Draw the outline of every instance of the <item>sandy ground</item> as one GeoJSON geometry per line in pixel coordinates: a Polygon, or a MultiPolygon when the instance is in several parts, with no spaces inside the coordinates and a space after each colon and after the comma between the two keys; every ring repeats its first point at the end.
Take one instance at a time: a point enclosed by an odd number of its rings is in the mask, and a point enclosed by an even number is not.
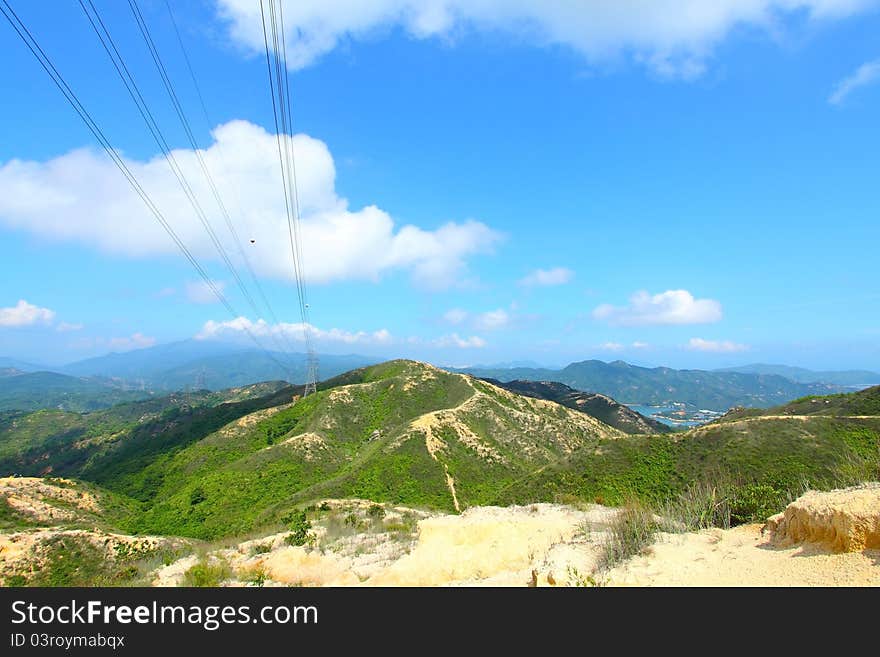
{"type": "Polygon", "coordinates": [[[518,507],[482,507],[469,509],[459,515],[436,515],[422,519],[411,546],[392,542],[383,535],[358,535],[350,538],[343,552],[310,550],[283,546],[257,559],[273,581],[280,584],[418,586],[532,586],[539,585],[678,586],[880,586],[880,549],[838,554],[826,543],[803,543],[786,546],[775,545],[760,524],[683,534],[662,534],[646,552],[605,573],[595,569],[606,537],[605,528],[617,510],[597,506],[583,510],[561,505],[537,504],[518,507]]]}
{"type": "Polygon", "coordinates": [[[58,479],[59,483],[67,484],[69,487],[60,486],[35,477],[2,477],[0,481],[0,496],[13,509],[38,521],[48,523],[75,520],[84,512],[98,513],[100,510],[97,499],[90,493],[83,490],[70,480],[58,479]]]}
{"type": "Polygon", "coordinates": [[[880,550],[865,550],[860,552],[834,553],[823,544],[807,543],[786,547],[773,546],[769,534],[762,534],[762,525],[746,525],[728,530],[714,530],[678,535],[663,535],[658,543],[648,549],[649,555],[638,556],[608,573],[607,585],[638,586],[880,586],[880,550]]]}
{"type": "MultiPolygon", "coordinates": [[[[557,504],[470,508],[459,514],[441,514],[385,505],[381,519],[370,516],[377,505],[367,501],[330,500],[323,516],[325,524],[314,523],[315,544],[304,548],[285,544],[286,531],[209,550],[207,558],[228,564],[231,576],[225,585],[242,586],[259,579],[264,586],[534,586],[557,585],[658,586],[880,586],[880,548],[838,552],[830,542],[779,542],[763,525],[749,525],[727,530],[716,529],[684,534],[661,534],[653,545],[620,566],[604,573],[596,570],[608,527],[618,510],[595,505],[581,509],[557,504]],[[356,517],[356,528],[346,523],[356,517]]],[[[36,554],[38,544],[62,531],[56,528],[0,534],[0,574],[36,554]]],[[[202,558],[191,554],[153,572],[153,585],[174,586],[181,584],[186,572],[202,558]]],[[[130,537],[70,529],[104,546],[108,537],[115,542],[140,541],[159,542],[159,537],[130,537]]],[[[822,499],[834,501],[834,493],[822,499]]],[[[825,509],[814,502],[810,508],[825,509]]]]}

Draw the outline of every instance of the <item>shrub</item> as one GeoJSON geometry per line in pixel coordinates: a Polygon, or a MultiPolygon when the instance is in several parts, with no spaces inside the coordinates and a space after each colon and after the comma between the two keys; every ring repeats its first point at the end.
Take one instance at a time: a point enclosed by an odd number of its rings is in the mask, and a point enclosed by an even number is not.
{"type": "Polygon", "coordinates": [[[639,553],[653,542],[658,529],[653,513],[638,501],[629,501],[623,507],[608,527],[609,534],[599,559],[599,569],[607,570],[639,553]]]}
{"type": "Polygon", "coordinates": [[[368,514],[370,517],[378,520],[383,518],[386,514],[385,509],[381,505],[377,504],[372,504],[368,510],[368,514]]]}
{"type": "Polygon", "coordinates": [[[305,511],[293,512],[285,516],[284,520],[289,523],[291,533],[285,537],[285,541],[288,545],[301,546],[314,542],[314,535],[310,533],[312,526],[305,511]]]}
{"type": "Polygon", "coordinates": [[[183,582],[185,586],[196,587],[217,587],[230,576],[230,570],[228,564],[221,562],[208,563],[207,561],[202,561],[189,568],[184,575],[183,582]]]}
{"type": "Polygon", "coordinates": [[[768,517],[781,510],[790,501],[791,495],[768,484],[749,484],[735,488],[730,497],[729,503],[730,525],[738,525],[753,522],[762,522],[768,517]]]}
{"type": "Polygon", "coordinates": [[[262,554],[270,552],[272,548],[272,545],[269,541],[264,543],[257,543],[251,546],[250,551],[251,556],[262,554]]]}
{"type": "Polygon", "coordinates": [[[245,573],[242,579],[250,585],[258,587],[263,587],[268,578],[268,576],[264,570],[260,567],[245,573]]]}
{"type": "Polygon", "coordinates": [[[660,510],[665,522],[663,528],[669,531],[694,531],[714,527],[729,528],[731,524],[731,514],[728,487],[723,478],[716,483],[701,482],[691,485],[676,497],[666,502],[660,510]]]}
{"type": "Polygon", "coordinates": [[[201,486],[197,486],[191,491],[190,498],[190,505],[195,506],[200,503],[206,500],[206,494],[201,486]]]}

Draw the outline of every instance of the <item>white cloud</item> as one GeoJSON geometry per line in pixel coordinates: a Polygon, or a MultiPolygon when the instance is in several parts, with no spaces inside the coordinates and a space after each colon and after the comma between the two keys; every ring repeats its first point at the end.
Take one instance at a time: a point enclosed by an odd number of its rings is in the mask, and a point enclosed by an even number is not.
{"type": "Polygon", "coordinates": [[[246,337],[248,331],[258,338],[263,337],[282,336],[300,342],[305,341],[305,329],[308,328],[311,338],[317,342],[350,344],[389,344],[394,341],[390,332],[385,328],[372,332],[359,331],[351,332],[336,328],[325,330],[314,326],[301,323],[286,323],[270,324],[261,319],[254,321],[246,317],[241,316],[231,320],[221,321],[208,320],[194,338],[201,340],[246,337]]]}
{"type": "MultiPolygon", "coordinates": [[[[301,133],[293,137],[302,220],[303,272],[310,283],[356,279],[377,280],[383,274],[405,269],[419,285],[435,288],[449,287],[466,281],[466,261],[470,256],[490,252],[502,236],[478,221],[450,222],[430,231],[411,225],[397,226],[389,214],[372,204],[355,211],[335,191],[335,164],[326,144],[301,133]]],[[[11,160],[0,165],[0,225],[59,240],[77,242],[102,251],[136,257],[177,254],[175,245],[107,157],[90,149],[80,149],[44,162],[11,160]]],[[[235,120],[213,130],[214,142],[202,154],[219,190],[236,190],[225,199],[253,266],[259,275],[288,281],[292,278],[291,254],[286,247],[288,230],[274,135],[247,121],[235,120]]],[[[124,160],[182,239],[199,259],[221,260],[162,156],[145,161],[124,160]]],[[[238,257],[193,151],[178,150],[173,153],[233,261],[238,257]]]]}
{"type": "Polygon", "coordinates": [[[599,344],[599,349],[607,351],[618,352],[624,350],[624,345],[620,343],[612,342],[606,342],[600,345],[599,344]]]}
{"type": "Polygon", "coordinates": [[[707,340],[700,338],[691,338],[686,347],[691,350],[706,352],[723,353],[730,353],[746,351],[750,348],[748,345],[736,343],[729,341],[719,341],[707,340]]]}
{"type": "Polygon", "coordinates": [[[632,348],[637,349],[645,349],[651,347],[648,343],[640,341],[636,341],[631,344],[632,348]]]}
{"type": "MultiPolygon", "coordinates": [[[[342,44],[376,38],[400,26],[413,39],[439,38],[446,41],[468,32],[502,33],[534,46],[566,46],[580,55],[590,64],[599,64],[624,57],[661,75],[691,78],[701,74],[715,46],[736,28],[751,27],[770,33],[777,32],[784,17],[797,16],[814,23],[849,17],[877,4],[875,0],[628,0],[624,2],[597,0],[576,2],[537,0],[339,0],[329,3],[324,0],[304,0],[286,4],[284,13],[288,63],[293,70],[304,68],[342,44]]],[[[231,39],[256,55],[265,47],[258,3],[251,0],[217,0],[218,14],[228,22],[231,39]]]]}
{"type": "Polygon", "coordinates": [[[721,303],[711,299],[695,299],[691,293],[685,290],[669,290],[652,296],[647,291],[640,291],[631,296],[629,305],[620,308],[609,304],[602,304],[595,308],[592,315],[595,319],[603,320],[613,325],[664,325],[709,323],[719,321],[722,316],[721,303]]]}
{"type": "MultiPolygon", "coordinates": [[[[185,287],[187,299],[192,303],[201,304],[207,304],[218,303],[219,300],[207,282],[203,280],[188,282],[185,287]]],[[[223,281],[213,280],[212,283],[217,290],[223,293],[226,284],[223,281]]]]}
{"type": "Polygon", "coordinates": [[[15,306],[10,307],[0,308],[0,327],[19,327],[28,326],[40,323],[47,324],[51,322],[55,316],[55,312],[47,308],[39,307],[29,303],[22,298],[15,306]]]}
{"type": "Polygon", "coordinates": [[[116,337],[108,339],[97,339],[98,344],[104,344],[109,347],[112,351],[125,351],[144,348],[152,346],[156,344],[156,340],[154,337],[144,336],[141,332],[137,332],[127,337],[116,337]]]}
{"type": "Polygon", "coordinates": [[[539,286],[550,286],[561,285],[567,283],[573,278],[574,274],[572,270],[562,267],[557,267],[548,270],[536,269],[519,281],[520,285],[528,287],[539,286]]]}
{"type": "Polygon", "coordinates": [[[60,322],[56,327],[57,332],[65,332],[78,331],[84,329],[84,324],[80,323],[76,323],[60,322]]]}
{"type": "Polygon", "coordinates": [[[460,324],[466,320],[469,314],[465,310],[458,308],[453,308],[443,314],[443,320],[448,323],[454,325],[460,324]]]}
{"type": "Polygon", "coordinates": [[[478,330],[490,331],[500,329],[506,327],[510,322],[510,315],[503,309],[499,309],[482,313],[475,318],[474,325],[478,330]]]}
{"type": "Polygon", "coordinates": [[[164,298],[172,296],[176,293],[176,289],[172,287],[165,287],[156,292],[154,296],[158,298],[164,298]]]}
{"type": "Polygon", "coordinates": [[[863,64],[852,74],[839,82],[828,100],[829,104],[840,105],[851,93],[857,89],[871,84],[880,80],[880,58],[863,64]]]}
{"type": "Polygon", "coordinates": [[[351,331],[335,328],[327,330],[301,323],[285,323],[271,324],[262,319],[254,320],[241,316],[231,320],[221,321],[208,320],[194,337],[198,340],[225,339],[248,339],[247,335],[248,331],[258,338],[284,337],[300,343],[305,341],[305,328],[309,329],[312,340],[319,344],[374,345],[391,345],[397,342],[413,345],[426,345],[432,347],[480,348],[486,346],[486,341],[478,336],[463,337],[455,333],[428,340],[413,336],[405,339],[396,340],[388,330],[383,328],[376,331],[351,331]]]}
{"type": "Polygon", "coordinates": [[[438,347],[447,347],[451,346],[465,349],[470,348],[484,348],[488,343],[482,338],[478,336],[461,337],[456,333],[450,334],[430,341],[432,345],[438,347]]]}

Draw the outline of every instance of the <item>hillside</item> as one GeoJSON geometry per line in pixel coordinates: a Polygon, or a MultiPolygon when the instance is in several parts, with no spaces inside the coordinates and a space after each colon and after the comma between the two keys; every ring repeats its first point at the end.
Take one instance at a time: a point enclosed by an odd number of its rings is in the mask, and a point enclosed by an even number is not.
{"type": "Polygon", "coordinates": [[[866,391],[820,398],[815,404],[810,397],[787,406],[765,410],[744,409],[731,412],[714,422],[682,432],[652,437],[635,436],[605,445],[601,451],[584,449],[538,473],[528,481],[509,488],[495,502],[503,504],[552,499],[561,492],[579,499],[614,504],[622,504],[631,494],[654,506],[701,489],[714,491],[729,508],[733,524],[759,521],[778,511],[809,486],[822,490],[880,479],[880,413],[876,412],[879,387],[866,391]]]}
{"type": "Polygon", "coordinates": [[[87,480],[145,503],[148,509],[128,526],[136,531],[207,537],[239,533],[276,521],[298,504],[322,497],[359,497],[453,510],[487,501],[506,486],[586,446],[619,439],[625,435],[586,415],[550,402],[519,396],[481,381],[409,361],[395,361],[347,373],[335,381],[325,383],[317,394],[292,403],[289,389],[247,401],[184,409],[178,404],[123,429],[116,422],[119,413],[105,414],[103,429],[87,416],[62,416],[44,412],[6,420],[4,442],[17,442],[20,456],[7,458],[0,466],[15,468],[21,474],[40,474],[51,463],[52,472],[87,480]],[[33,424],[51,428],[48,436],[33,429],[33,424]]]}
{"type": "Polygon", "coordinates": [[[672,431],[671,427],[658,421],[640,414],[604,395],[596,393],[581,392],[563,384],[549,381],[532,381],[516,380],[504,383],[493,379],[484,379],[490,383],[519,394],[555,402],[589,415],[628,434],[642,434],[665,433],[672,431]]]}
{"type": "Polygon", "coordinates": [[[820,396],[810,396],[794,400],[789,403],[768,409],[755,409],[741,408],[733,409],[722,417],[719,421],[726,422],[755,417],[773,418],[779,416],[832,416],[837,417],[856,416],[880,416],[880,386],[874,386],[857,392],[820,396]]]}
{"type": "Polygon", "coordinates": [[[394,361],[350,373],[345,380],[354,382],[329,388],[298,402],[247,417],[122,480],[105,482],[111,487],[125,486],[135,498],[149,500],[153,507],[141,518],[140,531],[167,532],[208,537],[240,532],[280,519],[296,505],[325,497],[354,497],[452,510],[485,502],[507,485],[585,445],[622,437],[620,433],[589,417],[550,403],[521,397],[470,378],[408,361],[394,361]]]}
{"type": "Polygon", "coordinates": [[[618,505],[632,496],[657,504],[706,480],[730,487],[740,521],[778,510],[807,480],[825,485],[875,477],[880,457],[880,418],[863,413],[876,390],[831,397],[841,410],[834,415],[781,415],[774,410],[759,418],[725,416],[724,420],[684,432],[630,436],[588,415],[556,403],[519,395],[478,379],[410,361],[393,361],[348,372],[321,384],[318,394],[294,401],[298,390],[278,383],[228,391],[164,397],[89,414],[48,411],[6,414],[0,418],[0,474],[65,476],[87,481],[139,503],[140,512],[132,514],[121,527],[134,532],[215,538],[278,525],[297,508],[325,498],[357,498],[451,511],[478,505],[521,503],[567,499],[618,505]]]}
{"type": "Polygon", "coordinates": [[[220,392],[177,393],[167,396],[116,405],[109,409],[86,413],[47,409],[32,412],[10,411],[0,413],[0,476],[13,474],[44,475],[79,475],[90,460],[102,454],[104,458],[130,452],[145,457],[171,447],[207,428],[217,427],[261,407],[287,401],[296,390],[281,382],[268,382],[242,388],[235,388],[220,392]]]}
{"type": "Polygon", "coordinates": [[[150,397],[152,393],[148,391],[134,390],[127,390],[110,381],[92,378],[83,378],[43,371],[23,373],[17,370],[3,370],[4,374],[0,375],[0,411],[11,410],[33,410],[51,408],[75,412],[84,412],[107,408],[116,404],[150,397]]]}
{"type": "Polygon", "coordinates": [[[0,413],[0,476],[20,475],[0,480],[0,579],[10,584],[186,583],[203,565],[204,539],[220,564],[233,564],[236,570],[216,570],[242,584],[269,576],[274,582],[357,583],[476,581],[501,565],[488,557],[508,555],[518,580],[537,567],[538,577],[579,581],[558,560],[584,544],[575,531],[586,521],[610,522],[610,511],[581,512],[537,503],[622,506],[636,500],[661,513],[676,512],[686,528],[759,522],[783,509],[808,487],[825,490],[880,478],[880,415],[874,413],[880,389],[800,400],[781,408],[730,412],[721,420],[689,431],[633,436],[555,402],[523,396],[481,380],[410,361],[393,361],[345,373],[321,384],[318,394],[300,399],[302,389],[275,382],[221,391],[170,395],[85,414],[50,410],[0,413]],[[451,549],[480,550],[481,567],[460,569],[442,554],[451,549]],[[547,531],[563,531],[568,538],[557,549],[547,531]],[[479,507],[530,504],[511,511],[479,507]],[[503,541],[526,540],[520,547],[492,543],[503,541]],[[484,539],[466,532],[487,531],[484,539]],[[558,519],[542,518],[540,508],[558,519]]]}
{"type": "Polygon", "coordinates": [[[777,375],[695,370],[677,370],[663,367],[653,368],[638,367],[621,361],[606,363],[595,359],[571,364],[560,370],[520,368],[492,370],[468,369],[461,370],[481,378],[491,378],[506,382],[519,380],[559,382],[578,390],[599,393],[626,404],[661,405],[680,401],[693,408],[723,411],[735,406],[770,407],[799,397],[843,391],[838,387],[826,384],[813,384],[798,383],[777,375]]]}

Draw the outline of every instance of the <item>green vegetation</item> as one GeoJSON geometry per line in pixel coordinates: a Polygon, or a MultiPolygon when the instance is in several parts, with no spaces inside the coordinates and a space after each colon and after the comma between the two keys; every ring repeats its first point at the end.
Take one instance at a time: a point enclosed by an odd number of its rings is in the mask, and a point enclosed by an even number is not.
{"type": "Polygon", "coordinates": [[[141,584],[145,569],[143,564],[157,552],[147,541],[133,543],[119,542],[107,537],[101,541],[93,536],[78,534],[58,534],[38,543],[33,558],[23,571],[6,575],[5,582],[6,586],[50,586],[65,587],[88,586],[130,586],[141,584]]]}
{"type": "MultiPolygon", "coordinates": [[[[776,413],[782,415],[799,415],[848,416],[880,416],[880,386],[875,386],[857,392],[822,396],[808,396],[799,398],[772,410],[776,413]]],[[[766,414],[754,409],[736,409],[721,418],[726,421],[732,421],[766,414]]]]}
{"type": "Polygon", "coordinates": [[[538,381],[516,380],[504,383],[493,379],[486,379],[488,382],[519,394],[555,402],[577,411],[585,413],[611,426],[629,434],[669,433],[673,430],[670,426],[640,414],[602,394],[578,391],[564,384],[548,381],[538,381]]]}
{"type": "MultiPolygon", "coordinates": [[[[810,485],[823,489],[880,477],[880,419],[871,412],[880,395],[878,388],[845,396],[800,400],[773,410],[728,413],[722,420],[693,430],[659,435],[626,435],[581,412],[512,393],[484,382],[409,361],[395,361],[354,371],[322,384],[317,394],[294,401],[291,387],[177,395],[127,404],[89,414],[48,411],[0,414],[0,475],[55,473],[79,479],[78,492],[94,494],[100,501],[101,512],[78,511],[68,526],[116,528],[128,532],[216,540],[286,525],[290,544],[308,545],[312,536],[309,514],[330,511],[307,506],[325,498],[364,498],[376,503],[353,522],[380,530],[386,502],[454,512],[453,490],[460,507],[560,500],[646,507],[672,518],[676,527],[726,526],[765,519],[810,485]],[[800,408],[822,408],[822,413],[793,412],[800,408]]],[[[11,530],[35,525],[1,499],[0,528],[11,530]]],[[[387,531],[409,531],[410,521],[389,520],[387,531]]],[[[340,517],[334,531],[355,530],[340,517]]],[[[59,499],[50,503],[66,510],[70,504],[59,499]]]]}
{"type": "Polygon", "coordinates": [[[559,492],[617,507],[632,496],[655,508],[661,508],[681,496],[687,496],[691,486],[713,487],[719,499],[723,498],[732,524],[759,521],[780,510],[807,486],[823,489],[845,486],[880,478],[880,419],[837,418],[823,417],[796,419],[770,417],[737,423],[721,422],[672,436],[638,437],[603,444],[598,449],[586,447],[533,477],[507,488],[495,501],[500,504],[521,503],[538,500],[552,501],[559,492]]]}
{"type": "Polygon", "coordinates": [[[194,565],[185,572],[183,582],[185,586],[194,587],[217,587],[232,574],[228,564],[218,560],[213,560],[210,562],[203,560],[194,565]]]}
{"type": "Polygon", "coordinates": [[[637,501],[629,501],[623,507],[608,527],[608,538],[601,553],[598,566],[602,570],[607,570],[639,553],[654,542],[654,538],[659,528],[658,524],[652,511],[637,501]]]}
{"type": "Polygon", "coordinates": [[[306,512],[304,511],[293,512],[287,515],[284,519],[292,532],[285,537],[285,543],[294,546],[304,546],[314,541],[314,537],[310,532],[312,526],[310,521],[308,520],[306,512]]]}
{"type": "Polygon", "coordinates": [[[126,390],[117,383],[110,380],[94,378],[80,378],[52,372],[42,372],[20,373],[10,376],[0,376],[0,412],[14,409],[25,411],[49,408],[75,412],[88,412],[107,408],[119,403],[147,398],[153,395],[148,391],[126,390]]]}

